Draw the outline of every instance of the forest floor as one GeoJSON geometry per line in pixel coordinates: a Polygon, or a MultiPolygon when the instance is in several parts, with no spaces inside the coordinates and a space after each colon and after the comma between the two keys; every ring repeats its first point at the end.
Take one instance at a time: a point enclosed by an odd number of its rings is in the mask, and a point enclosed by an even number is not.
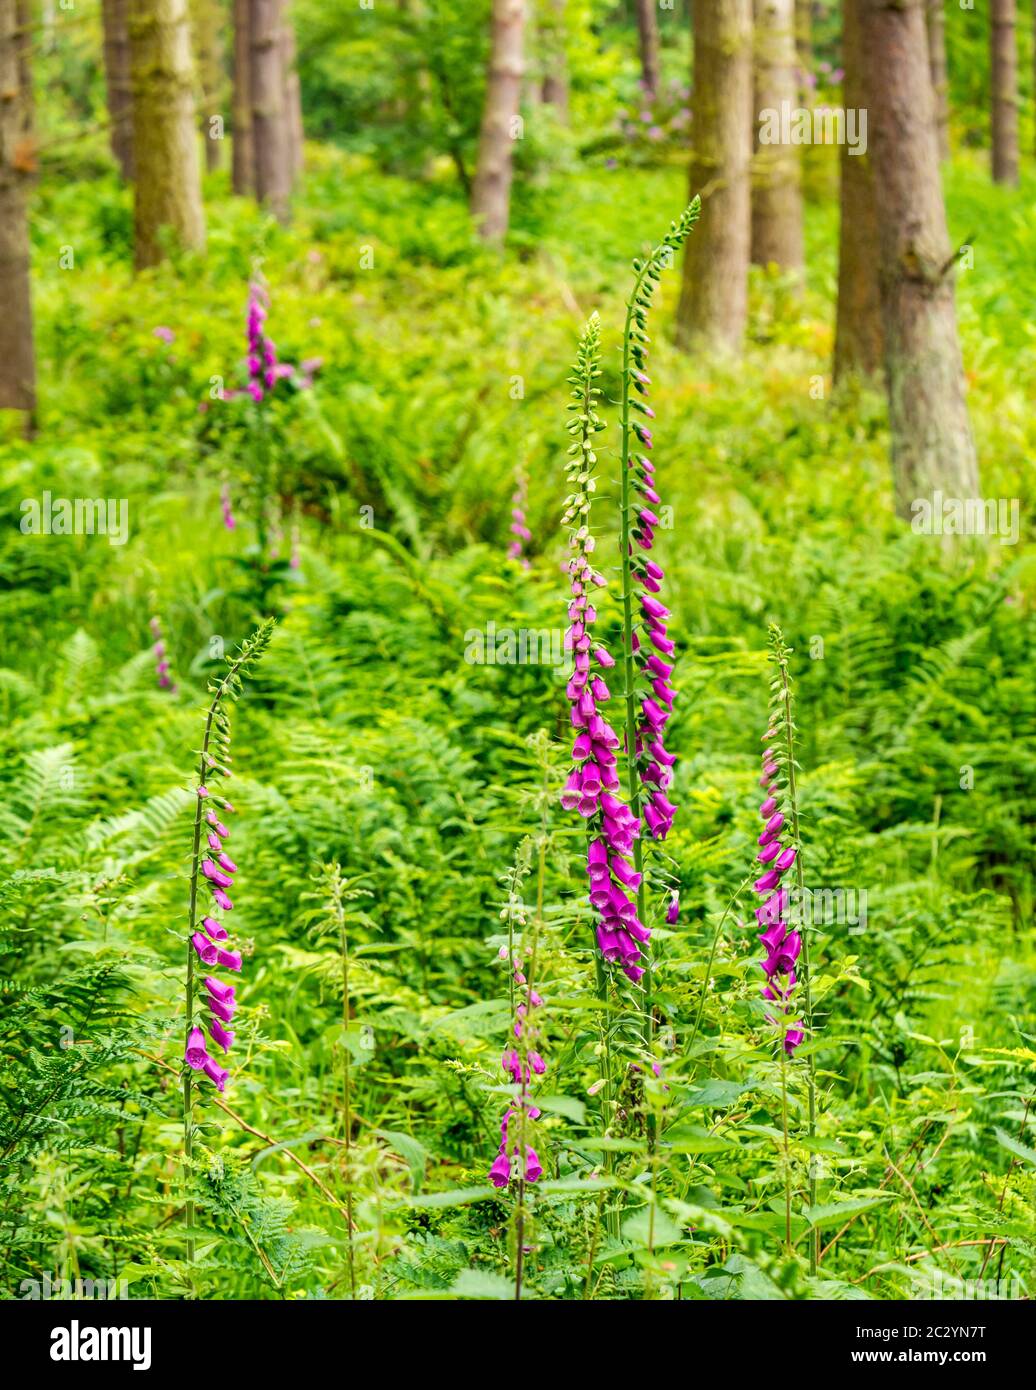
{"type": "MultiPolygon", "coordinates": [[[[108,177],[41,193],[33,245],[42,402],[37,439],[0,443],[0,483],[11,524],[0,537],[6,930],[0,967],[48,1046],[61,1026],[113,1038],[89,1104],[68,1079],[65,1140],[40,1139],[12,1172],[25,1218],[8,1258],[14,1276],[48,1269],[122,1271],[140,1295],[309,1296],[355,1284],[378,1295],[502,1297],[510,1200],[486,1190],[502,1105],[498,1056],[510,1022],[499,912],[524,838],[547,824],[543,1163],[529,1297],[630,1296],[678,1285],[682,1297],[901,1296],[925,1278],[990,1276],[982,1241],[1001,1231],[1012,1243],[1000,1276],[1027,1269],[1035,1239],[1025,1158],[999,1214],[1001,1191],[1033,1082],[1032,803],[1036,754],[1033,508],[1036,256],[1033,179],[1008,193],[965,157],[946,174],[951,237],[972,247],[958,280],[959,319],[985,497],[1019,501],[1018,544],[921,536],[893,516],[882,396],[830,387],[837,216],[830,166],[811,169],[807,291],[754,272],[749,342],[738,366],[682,357],[669,341],[679,277],[666,277],[654,311],[655,457],[672,524],[659,533],[677,651],[676,826],[666,848],[681,884],[681,922],[656,933],[662,1003],[673,1028],[667,1119],[675,1136],[656,1192],[665,1207],[647,1254],[637,1211],[649,1163],[632,1119],[615,1163],[627,1192],[622,1225],[599,1232],[598,1018],[574,819],[538,793],[566,772],[563,677],[550,663],[473,663],[472,633],[564,628],[561,514],[568,373],[583,320],[596,308],[604,321],[604,417],[609,418],[630,262],[682,211],[686,177],[679,168],[572,171],[517,194],[512,245],[502,259],[473,243],[464,206],[449,184],[415,185],[316,148],[294,226],[281,231],[210,178],[208,257],[132,278],[129,197],[108,177]],[[834,923],[818,937],[823,1026],[820,1210],[825,1242],[854,1216],[813,1282],[802,1272],[804,1218],[785,1262],[777,1065],[767,1044],[747,903],[726,921],[704,986],[712,933],[754,854],[758,742],[767,717],[766,632],[777,620],[795,651],[807,878],[865,895],[865,921],[834,923]],[[267,610],[280,618],[272,648],[233,716],[242,1014],[226,1102],[251,1129],[209,1106],[201,1222],[212,1236],[188,1270],[178,1224],[176,1069],[182,1047],[182,945],[189,793],[206,680],[267,610]],[[248,274],[257,254],[270,291],[268,330],[285,362],[322,359],[308,391],[285,387],[258,429],[244,401],[214,398],[241,381],[248,274]],[[22,501],[51,497],[127,499],[128,537],[22,535],[22,501]],[[350,1017],[343,1034],[340,943],[320,866],[336,860],[361,894],[349,903],[350,1017]],[[516,467],[529,472],[530,571],[504,558],[516,467]],[[350,1282],[343,1219],[343,1048],[349,1052],[355,1238],[350,1282]],[[158,617],[177,690],[157,687],[148,621],[158,617]],[[888,1165],[908,1162],[915,1198],[888,1165]],[[222,524],[224,486],[237,523],[222,524]]],[[[797,1214],[810,1154],[795,1148],[797,1214]]],[[[790,1102],[798,1134],[805,1106],[799,1079],[790,1102]]]]}

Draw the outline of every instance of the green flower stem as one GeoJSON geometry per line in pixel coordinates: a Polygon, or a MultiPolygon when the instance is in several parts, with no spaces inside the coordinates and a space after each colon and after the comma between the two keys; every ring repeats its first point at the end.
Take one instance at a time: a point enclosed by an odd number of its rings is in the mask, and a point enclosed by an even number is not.
{"type": "MultiPolygon", "coordinates": [[[[622,572],[623,636],[623,662],[626,714],[625,725],[629,808],[640,819],[641,790],[636,757],[637,727],[634,651],[633,580],[631,557],[631,516],[630,421],[631,341],[634,310],[649,266],[652,262],[650,257],[639,270],[627,306],[623,338],[621,417],[620,543],[622,572]]],[[[645,1044],[650,1051],[654,1039],[653,968],[651,955],[646,951],[644,976],[645,1044]]],[[[643,876],[637,890],[637,916],[643,923],[646,919],[646,891],[643,876]]],[[[643,874],[643,847],[639,835],[633,843],[634,868],[638,874],[643,874]]]]}
{"type": "MultiPolygon", "coordinates": [[[[185,1052],[193,1027],[194,1001],[194,949],[192,941],[196,928],[203,798],[196,794],[196,801],[191,870],[185,990],[186,1007],[185,1052]]],[[[192,1068],[185,1066],[183,1082],[183,1105],[185,1178],[189,1195],[193,1159],[192,1068]]],[[[213,720],[223,689],[222,684],[208,710],[198,766],[198,790],[205,784],[207,757],[213,720]]],[[[195,1256],[195,1244],[193,1234],[195,1206],[192,1196],[188,1195],[185,1208],[187,1230],[186,1257],[188,1264],[193,1263],[195,1256]]]]}
{"type": "MultiPolygon", "coordinates": [[[[781,678],[781,695],[784,711],[784,726],[787,760],[788,794],[792,823],[793,840],[796,847],[796,874],[800,911],[805,901],[805,886],[797,801],[792,703],[787,664],[782,645],[778,658],[781,678]]],[[[815,1139],[817,1110],[816,1097],[816,1062],[813,1048],[814,1038],[811,976],[808,926],[804,921],[800,923],[802,944],[802,977],[805,1007],[804,1012],[810,1048],[807,1060],[807,1084],[810,1139],[815,1139]]],[[[816,1276],[819,1261],[820,1241],[819,1228],[813,1227],[810,1238],[810,1274],[816,1276]]],[[[813,1148],[811,1147],[809,1167],[809,1201],[811,1210],[816,1207],[817,1184],[813,1148]]]]}
{"type": "MultiPolygon", "coordinates": [[[[197,794],[206,783],[210,768],[209,749],[214,722],[222,700],[235,691],[241,671],[254,660],[261,656],[267,645],[274,625],[272,620],[265,620],[242,646],[238,656],[231,661],[225,674],[215,689],[207,712],[199,757],[192,853],[186,958],[185,999],[185,1053],[193,1026],[194,1004],[194,951],[192,940],[197,928],[198,888],[203,808],[203,798],[197,794]]],[[[188,1234],[186,1240],[186,1262],[192,1264],[195,1258],[194,1224],[195,1204],[190,1194],[193,1159],[193,1071],[185,1065],[183,1081],[184,1174],[186,1192],[185,1217],[188,1234]]]]}

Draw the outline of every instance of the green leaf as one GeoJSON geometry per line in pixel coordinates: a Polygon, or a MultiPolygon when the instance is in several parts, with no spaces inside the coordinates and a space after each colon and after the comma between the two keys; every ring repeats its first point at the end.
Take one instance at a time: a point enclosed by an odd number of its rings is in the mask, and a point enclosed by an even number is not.
{"type": "Polygon", "coordinates": [[[884,1193],[857,1199],[852,1199],[843,1203],[836,1203],[820,1206],[806,1211],[805,1216],[810,1227],[821,1227],[836,1224],[855,1214],[869,1209],[890,1200],[891,1194],[884,1193]]]}
{"type": "Polygon", "coordinates": [[[664,1147],[671,1152],[681,1154],[699,1154],[716,1153],[734,1148],[740,1147],[736,1141],[720,1135],[710,1133],[702,1128],[694,1126],[680,1129],[672,1132],[664,1139],[664,1147]]]}
{"type": "Polygon", "coordinates": [[[1036,1152],[1010,1136],[999,1128],[995,1128],[995,1133],[998,1143],[1009,1152],[1031,1165],[1036,1166],[1036,1152]]]}
{"type": "Polygon", "coordinates": [[[577,1123],[582,1123],[585,1117],[586,1106],[584,1102],[578,1098],[565,1096],[540,1096],[536,1095],[533,1102],[537,1107],[546,1112],[559,1114],[577,1123]]]}
{"type": "Polygon", "coordinates": [[[470,1269],[466,1269],[459,1272],[451,1288],[451,1293],[458,1298],[464,1298],[501,1301],[514,1299],[514,1284],[494,1272],[470,1269]]]}
{"type": "Polygon", "coordinates": [[[420,1143],[411,1136],[397,1131],[379,1129],[374,1132],[387,1142],[391,1148],[406,1160],[411,1172],[413,1194],[417,1194],[424,1180],[427,1168],[428,1152],[420,1143]]]}
{"type": "Polygon", "coordinates": [[[506,1030],[510,1024],[510,1001],[504,997],[479,1002],[448,1014],[433,1024],[431,1031],[439,1031],[456,1038],[489,1036],[506,1030]]]}
{"type": "Polygon", "coordinates": [[[690,1095],[685,1102],[688,1107],[723,1108],[732,1104],[743,1094],[752,1088],[752,1083],[741,1083],[716,1078],[712,1078],[702,1087],[690,1095]]]}
{"type": "Polygon", "coordinates": [[[673,1244],[684,1239],[684,1233],[680,1226],[661,1209],[655,1207],[653,1222],[650,1209],[646,1207],[636,1212],[624,1221],[621,1228],[623,1239],[632,1244],[644,1248],[657,1248],[673,1244]]]}
{"type": "Polygon", "coordinates": [[[491,1186],[464,1188],[421,1195],[411,1197],[405,1204],[411,1208],[428,1209],[440,1209],[466,1205],[498,1196],[497,1189],[491,1186]]]}

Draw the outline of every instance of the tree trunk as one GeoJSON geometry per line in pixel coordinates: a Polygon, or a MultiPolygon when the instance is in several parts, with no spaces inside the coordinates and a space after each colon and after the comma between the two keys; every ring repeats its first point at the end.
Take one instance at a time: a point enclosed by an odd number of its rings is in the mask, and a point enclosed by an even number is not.
{"type": "Polygon", "coordinates": [[[250,77],[256,196],[282,223],[288,219],[291,184],[291,157],[290,130],[285,110],[282,37],[282,0],[250,0],[251,58],[250,77]]]}
{"type": "Polygon", "coordinates": [[[928,0],[927,19],[929,62],[934,97],[938,144],[941,160],[946,160],[950,155],[949,137],[948,77],[945,38],[945,0],[928,0]]]}
{"type": "Polygon", "coordinates": [[[29,72],[30,33],[27,11],[14,0],[0,0],[0,310],[0,408],[28,411],[30,433],[36,404],[36,379],[30,280],[30,248],[28,224],[28,196],[30,180],[36,164],[32,128],[32,96],[29,72]]]}
{"type": "Polygon", "coordinates": [[[812,24],[812,0],[795,0],[795,38],[798,67],[798,81],[804,104],[808,106],[812,104],[812,88],[809,81],[813,65],[812,24]]]}
{"type": "MultiPolygon", "coordinates": [[[[852,154],[847,141],[840,149],[840,226],[837,311],[833,374],[836,383],[852,373],[874,376],[882,366],[884,353],[881,301],[876,253],[878,232],[871,153],[852,154]]],[[[864,111],[870,108],[865,84],[864,57],[860,41],[860,0],[843,0],[842,44],[843,78],[843,102],[846,110],[864,111]]]]}
{"type": "Polygon", "coordinates": [[[166,255],[165,234],[185,249],[203,250],[205,242],[205,226],[201,190],[194,96],[194,78],[186,0],[129,0],[135,168],[135,260],[138,269],[158,264],[166,255]]]}
{"type": "Polygon", "coordinates": [[[691,166],[691,193],[701,192],[703,206],[700,224],[686,248],[676,330],[677,343],[685,349],[694,344],[735,351],[740,347],[747,315],[747,280],[751,233],[750,170],[752,154],[752,0],[693,0],[695,84],[692,99],[694,149],[691,166]]]}
{"type": "Polygon", "coordinates": [[[103,45],[109,121],[109,143],[123,179],[128,182],[134,178],[132,106],[133,102],[130,67],[130,53],[127,14],[127,0],[102,0],[103,45]]]}
{"type": "Polygon", "coordinates": [[[797,105],[798,88],[794,34],[794,0],[755,0],[755,110],[756,126],[752,189],[751,258],[754,264],[775,264],[783,269],[801,271],[803,264],[803,221],[799,146],[788,143],[762,143],[764,112],[780,113],[783,102],[791,109],[797,105]]]}
{"type": "Polygon", "coordinates": [[[251,55],[250,0],[233,0],[233,104],[232,187],[235,194],[245,197],[255,192],[255,168],[250,81],[251,55]]]}
{"type": "Polygon", "coordinates": [[[659,37],[656,5],[658,0],[635,0],[643,88],[645,96],[649,101],[657,95],[659,88],[660,67],[659,62],[659,37]]]}
{"type": "Polygon", "coordinates": [[[912,502],[940,489],[948,496],[963,499],[978,496],[978,471],[967,409],[955,313],[953,267],[941,187],[932,88],[927,59],[924,0],[862,0],[860,37],[865,58],[873,157],[874,182],[893,472],[897,512],[910,517],[912,502]]]}
{"type": "Polygon", "coordinates": [[[559,120],[567,124],[569,98],[567,56],[565,37],[565,0],[549,0],[542,29],[545,68],[542,91],[543,103],[553,106],[559,120]]]}
{"type": "Polygon", "coordinates": [[[201,108],[199,126],[204,142],[206,168],[211,172],[219,167],[222,153],[222,113],[224,93],[223,48],[221,31],[222,12],[215,0],[190,0],[191,25],[196,59],[201,108]]]}
{"type": "Polygon", "coordinates": [[[488,241],[501,241],[506,233],[509,220],[510,192],[513,170],[513,142],[519,132],[518,115],[523,63],[524,0],[493,0],[490,60],[476,171],[472,189],[471,210],[481,237],[488,241]]]}
{"type": "Polygon", "coordinates": [[[292,188],[297,184],[303,168],[303,132],[300,85],[296,64],[297,60],[296,34],[293,21],[289,16],[285,16],[282,32],[282,64],[284,84],[284,105],[288,131],[289,157],[292,188]]]}
{"type": "Polygon", "coordinates": [[[992,142],[992,173],[995,182],[1017,187],[1019,175],[1017,60],[1016,41],[1016,0],[991,0],[992,142]]]}

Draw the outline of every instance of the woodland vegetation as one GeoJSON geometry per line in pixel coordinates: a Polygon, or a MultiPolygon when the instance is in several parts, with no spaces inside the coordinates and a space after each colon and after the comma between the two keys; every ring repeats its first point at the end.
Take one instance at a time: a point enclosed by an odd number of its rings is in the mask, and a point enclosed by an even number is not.
{"type": "Polygon", "coordinates": [[[1036,145],[1033,10],[1009,0],[674,0],[416,0],[356,5],[299,0],[0,0],[0,703],[4,794],[0,802],[0,1297],[125,1284],[131,1299],[870,1300],[1031,1295],[1036,1238],[1036,953],[1033,942],[1036,582],[1032,542],[1036,145]]]}

